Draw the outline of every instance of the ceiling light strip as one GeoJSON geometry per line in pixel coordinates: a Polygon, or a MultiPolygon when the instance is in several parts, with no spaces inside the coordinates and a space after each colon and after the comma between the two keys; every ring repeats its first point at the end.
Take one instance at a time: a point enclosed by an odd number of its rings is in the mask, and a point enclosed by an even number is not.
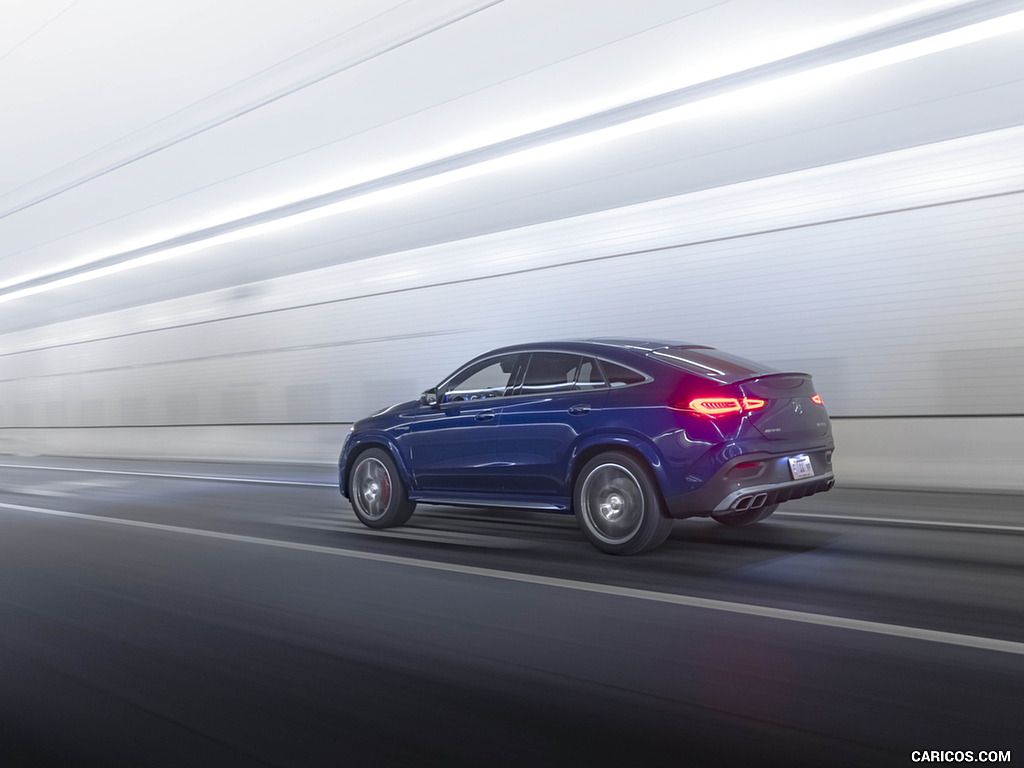
{"type": "Polygon", "coordinates": [[[141,247],[91,260],[73,268],[0,287],[0,303],[174,258],[203,249],[248,238],[417,193],[451,183],[546,158],[734,106],[790,94],[797,90],[1024,28],[1024,0],[979,0],[971,3],[869,33],[737,73],[679,89],[483,147],[473,149],[395,173],[141,247]]]}

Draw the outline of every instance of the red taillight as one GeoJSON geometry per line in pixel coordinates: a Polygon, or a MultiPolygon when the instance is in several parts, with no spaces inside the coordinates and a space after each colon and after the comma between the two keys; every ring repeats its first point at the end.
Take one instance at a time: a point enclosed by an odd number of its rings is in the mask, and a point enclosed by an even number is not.
{"type": "Polygon", "coordinates": [[[765,406],[765,401],[760,399],[746,398],[739,399],[728,397],[716,397],[703,397],[692,399],[689,403],[687,409],[711,416],[716,416],[759,409],[765,406]]]}
{"type": "Polygon", "coordinates": [[[720,397],[707,397],[692,399],[689,404],[689,409],[706,415],[713,416],[722,415],[730,413],[739,413],[742,409],[740,403],[736,398],[720,397]]]}
{"type": "Polygon", "coordinates": [[[823,404],[823,401],[820,395],[816,394],[811,397],[812,402],[821,405],[823,404]]]}

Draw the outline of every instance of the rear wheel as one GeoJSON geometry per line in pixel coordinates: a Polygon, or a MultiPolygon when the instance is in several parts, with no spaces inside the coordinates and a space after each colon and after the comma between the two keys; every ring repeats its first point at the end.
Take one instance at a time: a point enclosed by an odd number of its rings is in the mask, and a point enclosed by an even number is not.
{"type": "Polygon", "coordinates": [[[760,521],[768,517],[779,507],[778,503],[741,511],[725,512],[712,515],[713,519],[722,524],[731,527],[740,527],[750,525],[760,521]]]}
{"type": "Polygon", "coordinates": [[[574,508],[579,525],[590,542],[598,549],[609,554],[627,555],[638,554],[652,549],[663,543],[672,529],[673,520],[665,516],[662,503],[648,469],[639,461],[627,454],[619,452],[606,452],[588,461],[579,474],[574,489],[574,508]]]}
{"type": "Polygon", "coordinates": [[[378,529],[399,526],[407,522],[415,509],[415,503],[410,501],[394,461],[388,453],[382,449],[372,448],[360,454],[350,471],[348,486],[351,503],[357,517],[365,526],[378,529]]]}

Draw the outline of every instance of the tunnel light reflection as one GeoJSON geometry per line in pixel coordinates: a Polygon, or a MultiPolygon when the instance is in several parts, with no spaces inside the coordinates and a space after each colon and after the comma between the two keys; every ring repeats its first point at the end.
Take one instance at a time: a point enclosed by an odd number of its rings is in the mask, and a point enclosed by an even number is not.
{"type": "MultiPolygon", "coordinates": [[[[193,242],[161,248],[159,242],[149,246],[150,252],[73,274],[56,274],[48,281],[44,275],[0,285],[0,303],[14,300],[162,262],[202,250],[267,234],[306,223],[419,194],[440,187],[504,170],[562,157],[567,154],[673,124],[735,109],[748,109],[762,104],[800,97],[835,81],[1024,29],[1024,10],[928,37],[694,101],[622,122],[524,149],[409,181],[397,181],[391,186],[363,193],[308,210],[253,224],[240,224],[238,229],[198,239],[193,242]]],[[[117,253],[105,253],[81,259],[74,268],[118,257],[117,253]]]]}

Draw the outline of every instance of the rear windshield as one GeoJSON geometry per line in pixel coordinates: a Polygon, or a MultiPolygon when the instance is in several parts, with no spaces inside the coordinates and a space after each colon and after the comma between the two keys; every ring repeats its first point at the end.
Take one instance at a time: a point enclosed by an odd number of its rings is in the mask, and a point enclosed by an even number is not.
{"type": "Polygon", "coordinates": [[[777,372],[777,369],[744,358],[707,347],[666,347],[649,353],[650,357],[670,364],[685,371],[717,379],[736,380],[764,374],[777,372]]]}

